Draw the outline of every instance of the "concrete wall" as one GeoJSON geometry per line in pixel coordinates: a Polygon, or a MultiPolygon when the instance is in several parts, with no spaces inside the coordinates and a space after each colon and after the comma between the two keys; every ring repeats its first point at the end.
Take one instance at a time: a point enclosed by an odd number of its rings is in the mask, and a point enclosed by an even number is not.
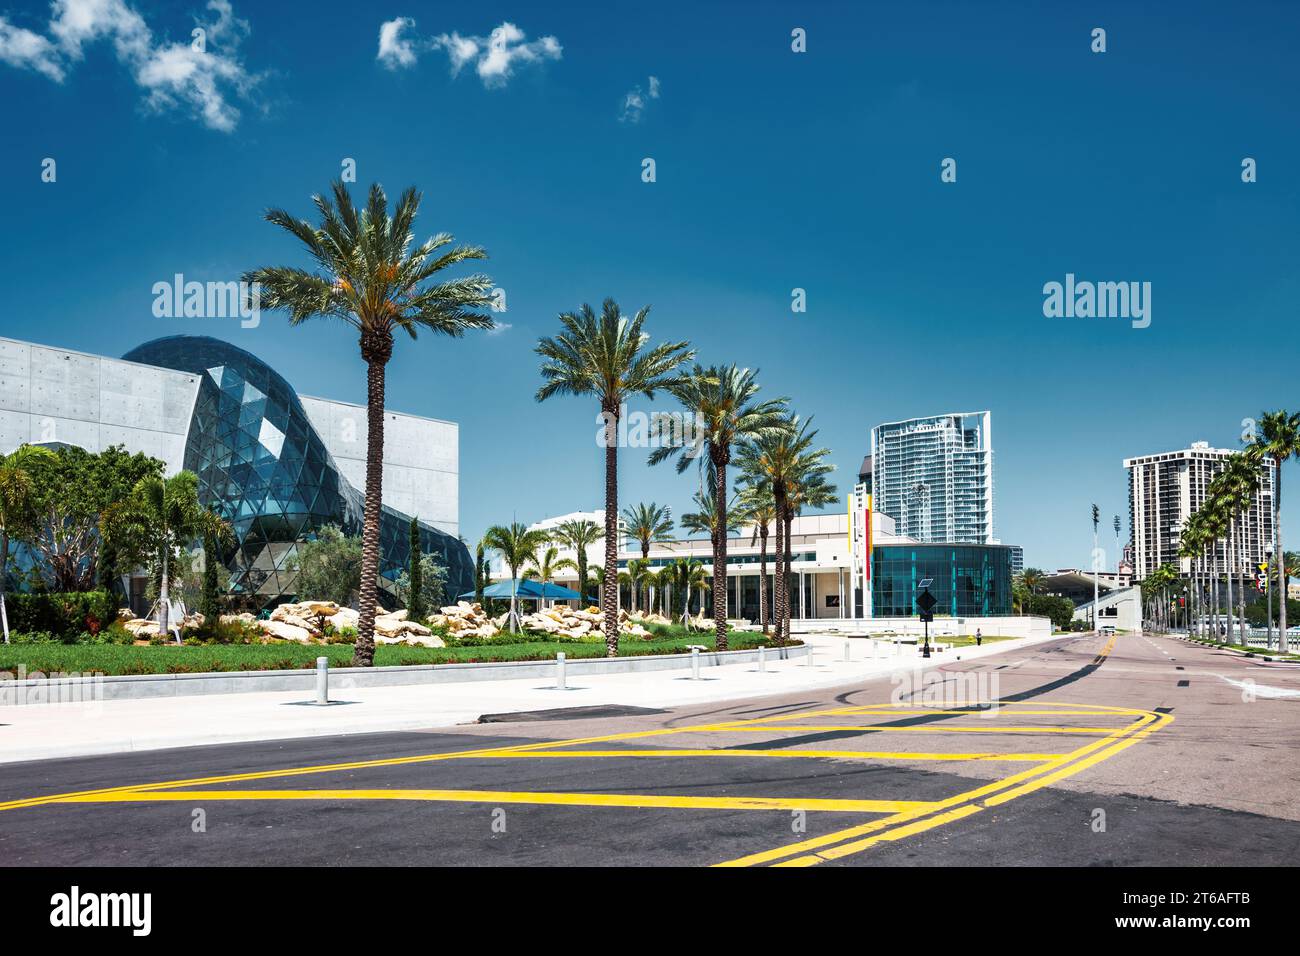
{"type": "MultiPolygon", "coordinates": [[[[385,504],[424,521],[452,535],[458,534],[458,424],[385,410],[383,499],[385,504]]],[[[344,475],[355,488],[364,492],[367,433],[366,409],[362,406],[313,397],[299,396],[305,410],[344,475]]]]}
{"type": "Polygon", "coordinates": [[[199,384],[200,376],[73,351],[0,338],[0,453],[8,453],[24,442],[62,442],[98,452],[117,443],[165,461],[169,475],[182,469],[186,436],[199,384]]]}
{"type": "MultiPolygon", "coordinates": [[[[1049,637],[1053,634],[1050,620],[1046,618],[1014,615],[1001,617],[937,618],[930,625],[929,632],[932,638],[942,636],[973,636],[978,627],[984,636],[1033,637],[1049,637]]],[[[825,632],[849,634],[880,635],[891,632],[901,636],[916,636],[924,633],[924,624],[916,618],[882,618],[839,620],[796,619],[791,621],[791,630],[794,635],[812,632],[825,632]]]]}

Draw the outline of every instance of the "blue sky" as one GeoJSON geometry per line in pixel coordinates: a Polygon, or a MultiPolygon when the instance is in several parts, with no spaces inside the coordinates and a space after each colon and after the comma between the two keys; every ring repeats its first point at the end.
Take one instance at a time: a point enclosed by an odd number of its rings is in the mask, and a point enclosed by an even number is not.
{"type": "MultiPolygon", "coordinates": [[[[1173,449],[1198,439],[1235,448],[1243,417],[1296,404],[1299,141],[1294,53],[1300,10],[1293,4],[1158,4],[519,4],[272,4],[72,0],[57,4],[0,2],[0,174],[8,235],[2,334],[116,356],[159,334],[215,334],[264,357],[303,392],[362,402],[365,377],[354,338],[339,324],[293,328],[271,313],[253,330],[232,319],[155,319],[151,286],[174,275],[223,282],[256,265],[303,264],[292,241],[260,218],[272,204],[308,215],[310,199],[355,158],[359,185],[419,186],[426,194],[417,232],[448,231],[491,252],[485,267],[508,296],[499,334],[400,342],[388,374],[388,406],[461,423],[461,531],[471,542],[490,524],[601,506],[603,486],[592,401],[565,398],[537,406],[536,338],[556,330],[555,314],[612,295],[629,311],[650,303],[652,337],[691,340],[703,361],[759,367],[768,393],[789,395],[833,450],[841,491],[851,487],[874,423],[985,407],[993,411],[997,534],[1043,568],[1089,562],[1089,504],[1128,518],[1123,457],[1173,449]],[[1151,320],[1044,318],[1042,286],[1069,273],[1088,280],[1151,282],[1151,320]],[[521,32],[495,60],[478,50],[452,75],[453,53],[505,24],[521,32]],[[186,54],[196,19],[209,27],[207,61],[186,54]],[[380,24],[401,18],[394,45],[379,59],[380,24]],[[957,182],[939,182],[944,157],[957,159],[957,182]],[[1107,52],[1090,52],[1092,28],[1106,28],[1107,52]],[[1241,182],[1242,158],[1258,161],[1258,182],[1241,182]],[[794,287],[807,290],[807,313],[790,312],[794,287]],[[807,30],[807,53],[790,51],[793,28],[807,30]],[[641,182],[642,158],[656,159],[657,182],[641,182]],[[41,182],[43,158],[57,160],[57,181],[41,182]]],[[[695,482],[623,451],[621,501],[658,500],[685,512],[695,482]]]]}

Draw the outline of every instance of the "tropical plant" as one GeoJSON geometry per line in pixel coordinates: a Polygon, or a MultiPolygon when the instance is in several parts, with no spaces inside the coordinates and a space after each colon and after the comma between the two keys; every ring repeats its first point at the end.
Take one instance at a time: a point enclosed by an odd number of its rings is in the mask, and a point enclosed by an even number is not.
{"type": "Polygon", "coordinates": [[[620,574],[620,584],[626,584],[629,588],[631,603],[631,611],[636,614],[640,608],[638,597],[641,587],[646,584],[651,568],[649,560],[644,558],[632,558],[627,561],[625,572],[620,574]]]}
{"type": "Polygon", "coordinates": [[[509,569],[512,582],[512,591],[510,601],[510,626],[512,634],[517,632],[519,624],[518,600],[513,582],[519,580],[521,568],[537,562],[537,551],[549,542],[549,535],[545,530],[531,529],[517,521],[507,525],[494,525],[486,530],[483,540],[485,546],[496,551],[509,569]]]}
{"type": "Polygon", "coordinates": [[[768,635],[771,622],[771,608],[768,601],[767,566],[769,527],[776,519],[775,506],[768,483],[760,476],[742,472],[742,484],[739,494],[740,506],[743,510],[744,520],[752,525],[750,545],[759,542],[759,615],[763,633],[768,635]]]}
{"type": "Polygon", "coordinates": [[[409,524],[408,551],[408,566],[405,573],[407,578],[407,595],[405,599],[409,617],[414,620],[419,621],[425,617],[426,606],[423,602],[423,590],[421,578],[421,561],[422,553],[418,517],[412,517],[409,524]]]}
{"type": "Polygon", "coordinates": [[[1289,653],[1287,627],[1287,587],[1280,518],[1281,513],[1282,465],[1290,458],[1300,456],[1300,413],[1289,413],[1280,410],[1264,413],[1261,417],[1257,434],[1253,442],[1247,448],[1247,454],[1256,460],[1269,460],[1273,466],[1273,503],[1274,555],[1283,557],[1278,561],[1279,627],[1280,640],[1279,649],[1282,654],[1289,653]]]}
{"type": "Polygon", "coordinates": [[[523,572],[525,578],[537,577],[544,585],[549,584],[554,576],[560,571],[568,569],[577,570],[577,564],[573,559],[559,556],[559,549],[553,545],[547,545],[539,558],[535,551],[528,559],[528,565],[523,572]]]}
{"type": "Polygon", "coordinates": [[[810,460],[819,460],[830,453],[827,449],[814,449],[813,445],[817,432],[810,427],[811,420],[802,420],[792,414],[785,429],[767,433],[741,442],[736,455],[737,466],[754,480],[763,482],[772,495],[776,517],[776,538],[775,545],[777,556],[773,597],[775,624],[774,644],[783,644],[788,636],[786,629],[787,600],[790,557],[786,537],[786,516],[792,483],[807,469],[810,460]]]}
{"type": "MultiPolygon", "coordinates": [[[[759,387],[755,372],[735,365],[706,367],[696,364],[690,372],[669,384],[667,388],[695,418],[701,429],[700,439],[706,454],[713,486],[710,496],[718,513],[716,528],[711,535],[715,581],[726,582],[728,531],[727,511],[730,491],[727,470],[732,458],[733,447],[738,443],[784,432],[787,425],[787,398],[758,401],[759,387]]],[[[652,465],[675,457],[678,473],[683,472],[701,451],[698,442],[690,445],[663,444],[650,455],[652,465]]],[[[727,588],[723,586],[714,589],[715,642],[720,651],[727,647],[727,588]]]]}
{"type": "Polygon", "coordinates": [[[362,540],[358,537],[348,537],[338,526],[330,525],[320,528],[312,539],[298,543],[289,565],[296,573],[294,588],[298,598],[333,602],[345,606],[351,606],[357,599],[360,592],[362,572],[362,540]]]}
{"type": "Polygon", "coordinates": [[[595,522],[584,519],[573,519],[561,523],[554,529],[553,538],[565,547],[574,551],[579,583],[578,590],[582,596],[581,601],[586,603],[588,592],[588,549],[602,538],[603,531],[595,522]]]}
{"type": "Polygon", "coordinates": [[[489,583],[489,579],[486,555],[487,545],[481,538],[476,546],[475,553],[475,602],[482,606],[484,599],[484,591],[489,583]]]}
{"type": "Polygon", "coordinates": [[[1044,585],[1046,577],[1045,572],[1038,568],[1034,567],[1023,569],[1020,576],[1022,582],[1031,594],[1039,593],[1044,585]]]}
{"type": "MultiPolygon", "coordinates": [[[[818,449],[799,458],[788,486],[785,512],[786,572],[790,574],[791,560],[789,553],[792,547],[792,519],[806,508],[821,508],[838,502],[836,487],[828,481],[827,476],[835,467],[824,460],[830,454],[828,449],[818,449]]],[[[787,600],[784,611],[785,615],[784,633],[788,639],[790,632],[791,603],[787,591],[787,600]]]]}
{"type": "Polygon", "coordinates": [[[121,555],[129,556],[133,564],[145,564],[154,559],[159,586],[158,617],[158,634],[165,637],[169,631],[169,591],[173,566],[179,550],[194,541],[212,537],[220,539],[228,533],[223,520],[199,502],[197,476],[188,470],[167,478],[148,477],[139,481],[128,497],[106,509],[102,517],[102,531],[121,555]]]}
{"type": "MultiPolygon", "coordinates": [[[[647,349],[649,336],[642,330],[649,307],[644,307],[630,319],[624,317],[615,301],[607,299],[598,318],[590,306],[584,304],[578,313],[560,314],[561,334],[540,340],[535,351],[544,359],[540,369],[544,382],[535,395],[539,402],[558,395],[592,395],[599,401],[601,430],[598,439],[605,451],[605,568],[616,568],[618,535],[617,433],[624,402],[639,394],[651,398],[671,380],[679,366],[695,355],[685,342],[666,343],[647,349]]],[[[608,657],[617,656],[619,630],[617,618],[618,595],[617,574],[605,574],[600,590],[608,657]]]]}
{"type": "Polygon", "coordinates": [[[7,455],[0,455],[0,623],[3,627],[3,643],[9,643],[9,629],[5,598],[10,540],[25,541],[35,537],[38,516],[36,484],[29,468],[35,461],[53,459],[55,454],[46,448],[24,444],[7,455]]]}
{"type": "Polygon", "coordinates": [[[93,453],[77,446],[64,446],[51,455],[31,458],[25,466],[33,478],[36,513],[35,532],[28,541],[39,557],[40,576],[56,591],[89,591],[99,583],[98,560],[106,541],[99,524],[106,510],[129,497],[139,482],[147,477],[162,479],[164,462],[140,453],[128,454],[122,446],[115,446],[93,453]]]}
{"type": "Polygon", "coordinates": [[[265,219],[299,239],[315,263],[314,271],[291,267],[256,268],[242,277],[259,290],[261,308],[287,311],[294,327],[318,316],[342,320],[358,334],[361,356],[367,367],[367,449],[359,623],[353,666],[372,666],[380,544],[384,433],[385,370],[394,346],[394,332],[401,330],[414,339],[420,330],[459,338],[466,330],[494,328],[491,317],[479,311],[492,305],[492,280],[482,274],[431,283],[439,272],[467,261],[487,258],[483,249],[472,246],[450,247],[454,237],[440,232],[414,248],[412,228],[422,197],[413,187],[403,192],[391,214],[384,189],[373,183],[364,209],[356,208],[346,185],[340,181],[332,185],[333,199],[319,193],[313,199],[322,220],[318,226],[278,208],[267,211],[265,219]]]}
{"type": "Polygon", "coordinates": [[[416,566],[417,574],[413,575],[411,570],[405,570],[396,578],[395,587],[398,598],[407,605],[409,619],[416,621],[425,621],[431,609],[440,607],[447,601],[446,590],[447,570],[434,554],[419,554],[419,560],[416,566]]]}
{"type": "Polygon", "coordinates": [[[672,540],[672,533],[674,526],[670,507],[651,502],[627,507],[623,512],[627,535],[638,542],[642,558],[647,558],[651,543],[668,541],[672,540]]]}
{"type": "Polygon", "coordinates": [[[693,589],[707,587],[708,576],[702,563],[697,558],[681,557],[674,560],[663,569],[668,575],[668,581],[675,596],[679,591],[682,596],[682,623],[687,623],[690,611],[690,597],[693,589]]]}

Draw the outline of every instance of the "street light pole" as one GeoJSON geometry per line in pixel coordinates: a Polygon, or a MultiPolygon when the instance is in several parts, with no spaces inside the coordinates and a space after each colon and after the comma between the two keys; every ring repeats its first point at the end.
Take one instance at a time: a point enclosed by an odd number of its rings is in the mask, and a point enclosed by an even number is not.
{"type": "Polygon", "coordinates": [[[1092,620],[1094,633],[1098,630],[1097,617],[1097,605],[1099,598],[1098,537],[1099,507],[1094,503],[1092,507],[1092,521],[1094,529],[1093,556],[1094,600],[1092,606],[1092,620]]]}

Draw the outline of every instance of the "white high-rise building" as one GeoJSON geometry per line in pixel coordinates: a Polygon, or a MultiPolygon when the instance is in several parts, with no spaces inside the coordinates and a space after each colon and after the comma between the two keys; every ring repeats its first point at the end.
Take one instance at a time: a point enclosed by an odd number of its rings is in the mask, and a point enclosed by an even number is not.
{"type": "Polygon", "coordinates": [[[871,432],[872,493],[874,510],[893,517],[899,534],[925,542],[943,542],[989,544],[994,542],[993,505],[993,460],[991,438],[991,413],[987,411],[938,415],[878,425],[871,432]]]}
{"type": "MultiPolygon", "coordinates": [[[[1180,535],[1185,523],[1205,502],[1209,483],[1224,467],[1225,462],[1235,451],[1211,448],[1207,442],[1199,441],[1185,449],[1127,459],[1123,463],[1129,474],[1129,497],[1134,579],[1142,580],[1164,564],[1174,564],[1184,576],[1190,573],[1190,560],[1179,556],[1180,535]]],[[[1272,549],[1274,469],[1271,462],[1262,462],[1260,487],[1243,519],[1238,536],[1239,550],[1230,564],[1236,569],[1243,560],[1248,570],[1263,562],[1272,549]]],[[[1224,563],[1226,542],[1219,545],[1219,560],[1224,563]]]]}

